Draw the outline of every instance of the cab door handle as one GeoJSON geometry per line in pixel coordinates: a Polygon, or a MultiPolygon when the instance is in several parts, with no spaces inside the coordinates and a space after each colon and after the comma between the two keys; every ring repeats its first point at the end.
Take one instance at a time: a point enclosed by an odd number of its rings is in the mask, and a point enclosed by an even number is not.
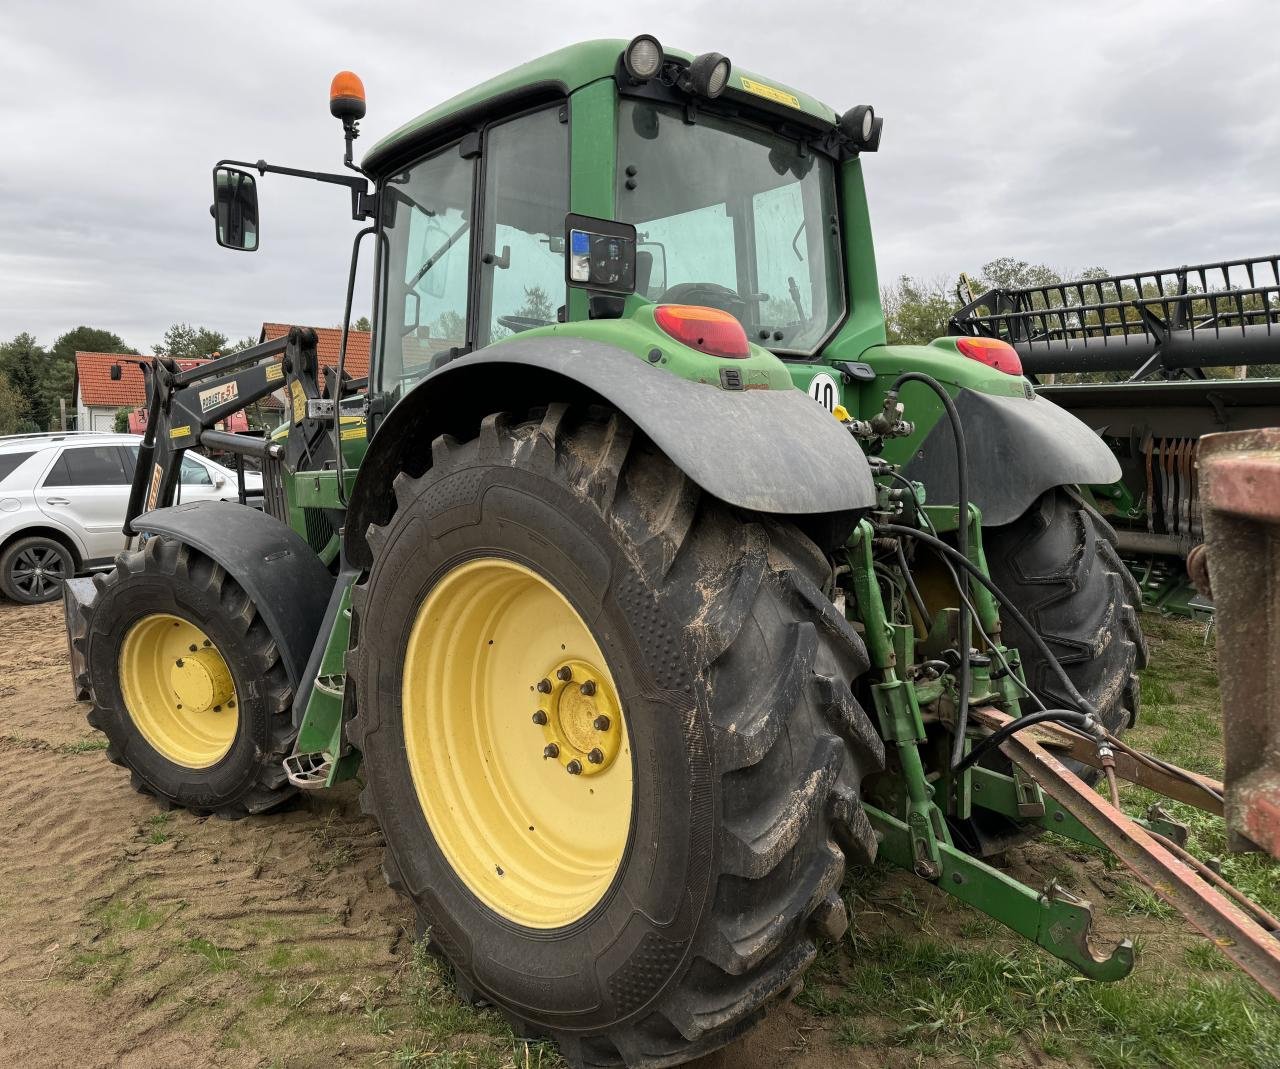
{"type": "Polygon", "coordinates": [[[71,504],[69,499],[58,497],[50,497],[46,499],[46,503],[50,505],[59,505],[66,506],[71,504]]]}

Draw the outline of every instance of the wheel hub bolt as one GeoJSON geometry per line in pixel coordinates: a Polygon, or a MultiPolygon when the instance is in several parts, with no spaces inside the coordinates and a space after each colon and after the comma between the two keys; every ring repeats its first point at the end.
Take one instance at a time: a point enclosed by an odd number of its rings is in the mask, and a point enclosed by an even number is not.
{"type": "Polygon", "coordinates": [[[558,669],[556,674],[558,679],[562,681],[567,682],[572,679],[572,669],[566,665],[558,669]]]}
{"type": "Polygon", "coordinates": [[[557,744],[553,743],[549,743],[544,747],[543,754],[544,758],[557,758],[559,755],[559,748],[557,744]]]}
{"type": "Polygon", "coordinates": [[[593,748],[588,755],[588,761],[594,764],[602,764],[604,757],[602,750],[598,748],[593,748]]]}
{"type": "Polygon", "coordinates": [[[536,684],[536,690],[541,693],[545,694],[550,693],[552,689],[552,685],[549,679],[544,678],[536,684]]]}
{"type": "Polygon", "coordinates": [[[532,722],[537,725],[541,726],[547,724],[548,718],[545,712],[540,709],[532,714],[532,722]]]}
{"type": "Polygon", "coordinates": [[[566,766],[566,771],[572,775],[579,775],[582,771],[582,764],[576,759],[572,759],[566,766]]]}
{"type": "Polygon", "coordinates": [[[593,721],[593,726],[596,731],[604,732],[609,730],[611,723],[609,717],[603,714],[597,716],[593,721]]]}
{"type": "Polygon", "coordinates": [[[176,661],[176,666],[180,668],[184,666],[184,662],[182,658],[178,658],[176,661]]]}
{"type": "Polygon", "coordinates": [[[580,690],[583,696],[590,697],[596,693],[596,685],[594,681],[588,680],[581,685],[580,690]]]}

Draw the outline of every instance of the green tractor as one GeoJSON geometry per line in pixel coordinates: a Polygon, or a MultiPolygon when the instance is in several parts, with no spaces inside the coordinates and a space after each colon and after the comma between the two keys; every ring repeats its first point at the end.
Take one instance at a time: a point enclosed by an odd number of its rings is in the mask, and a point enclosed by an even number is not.
{"type": "Polygon", "coordinates": [[[308,329],[186,371],[157,358],[126,532],[139,540],[107,574],[66,584],[65,603],[76,691],[135,787],[167,805],[236,820],[360,774],[363,806],[386,836],[385,877],[415,905],[423,938],[453,964],[459,995],[499,1007],[521,1036],[553,1038],[572,1066],[670,1066],[722,1047],[799,989],[820,939],[839,938],[849,925],[840,892],[846,868],[884,857],[1002,921],[1095,979],[1118,979],[1134,964],[1127,942],[1101,955],[1088,944],[1089,905],[1060,889],[1029,889],[981,859],[1047,827],[1089,842],[1101,838],[1005,756],[1021,725],[1057,725],[1075,769],[1094,777],[1138,712],[1139,593],[1116,555],[1113,533],[1076,486],[1116,481],[1117,460],[1087,427],[1032,391],[1009,344],[989,338],[944,338],[922,347],[886,345],[862,169],[883,122],[867,105],[841,113],[713,53],[692,57],[646,36],[570,46],[484,83],[411,121],[353,163],[364,89],[349,72],[336,78],[330,107],[346,128],[345,174],[223,160],[213,171],[218,243],[247,251],[259,244],[257,175],[281,173],[344,186],[363,246],[373,255],[375,341],[368,380],[320,364],[308,329]],[[255,457],[264,469],[266,512],[234,504],[174,503],[182,453],[197,446],[255,457]],[[267,440],[217,430],[228,413],[283,390],[289,425],[267,440]]]}

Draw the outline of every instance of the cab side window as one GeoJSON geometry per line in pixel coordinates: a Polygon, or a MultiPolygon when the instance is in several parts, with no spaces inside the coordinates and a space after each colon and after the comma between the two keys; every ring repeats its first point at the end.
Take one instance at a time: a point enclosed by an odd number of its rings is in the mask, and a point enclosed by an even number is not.
{"type": "Polygon", "coordinates": [[[481,346],[527,329],[556,323],[558,310],[565,302],[564,220],[569,208],[568,125],[560,120],[561,107],[550,107],[494,126],[485,131],[483,156],[485,172],[479,277],[479,300],[476,345],[481,346]]]}
{"type": "Polygon", "coordinates": [[[472,241],[472,211],[474,159],[464,158],[456,144],[408,168],[385,184],[382,235],[385,243],[387,293],[382,306],[380,388],[398,398],[429,371],[439,356],[466,345],[469,287],[469,258],[472,241]]]}

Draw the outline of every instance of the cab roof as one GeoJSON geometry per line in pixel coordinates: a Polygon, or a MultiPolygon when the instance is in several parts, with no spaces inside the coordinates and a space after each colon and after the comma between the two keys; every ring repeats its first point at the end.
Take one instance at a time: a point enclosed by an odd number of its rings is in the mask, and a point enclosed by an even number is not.
{"type": "MultiPolygon", "coordinates": [[[[459,135],[488,118],[488,113],[511,106],[567,96],[590,83],[615,76],[621,54],[629,42],[618,38],[574,43],[487,80],[430,109],[381,139],[362,159],[363,168],[376,174],[407,160],[419,147],[424,149],[455,134],[459,135]]],[[[807,117],[809,122],[831,127],[839,119],[834,110],[806,94],[734,65],[724,98],[784,117],[807,117]]],[[[687,62],[694,58],[690,53],[664,46],[665,56],[687,62]]]]}

